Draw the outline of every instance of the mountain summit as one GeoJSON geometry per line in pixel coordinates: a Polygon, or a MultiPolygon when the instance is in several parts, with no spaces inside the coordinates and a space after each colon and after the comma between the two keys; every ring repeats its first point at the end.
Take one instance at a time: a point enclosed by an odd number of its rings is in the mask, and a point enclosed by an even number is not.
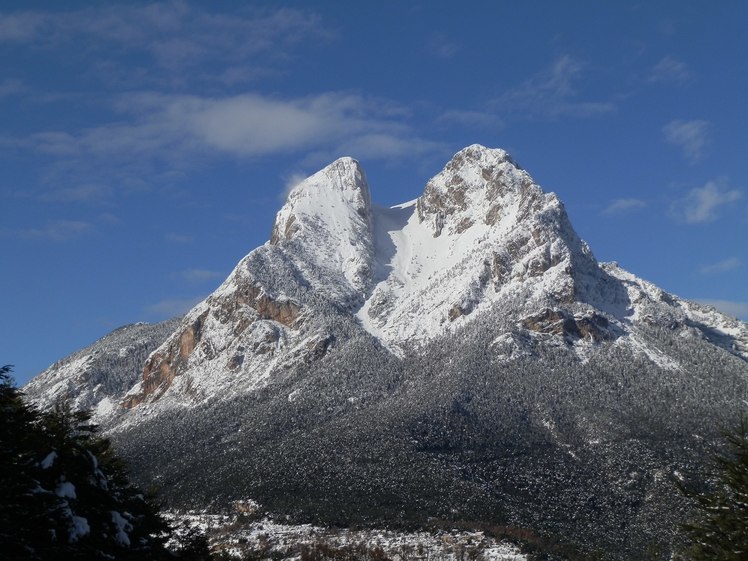
{"type": "Polygon", "coordinates": [[[174,324],[120,331],[50,367],[24,389],[43,406],[64,395],[94,411],[142,479],[157,477],[173,506],[201,506],[251,497],[275,511],[339,524],[405,519],[421,523],[433,517],[497,522],[568,537],[591,549],[602,547],[621,556],[644,551],[652,539],[667,543],[681,503],[667,477],[699,465],[717,424],[729,422],[748,395],[748,326],[707,307],[678,298],[612,264],[600,264],[575,232],[557,195],[545,193],[505,151],[473,145],[458,152],[427,184],[420,198],[387,209],[373,204],[364,172],[356,160],[343,157],[295,186],[277,215],[269,242],[249,253],[215,291],[174,324]],[[146,349],[151,352],[138,372],[132,366],[146,349]],[[133,346],[130,333],[150,339],[133,346]],[[109,359],[121,341],[120,360],[109,359]]]}
{"type": "MultiPolygon", "coordinates": [[[[668,321],[695,328],[694,335],[708,338],[729,351],[748,356],[748,333],[744,325],[700,306],[670,296],[613,265],[600,265],[574,230],[557,195],[545,192],[502,150],[473,145],[459,151],[427,185],[418,200],[388,208],[373,206],[363,170],[354,158],[341,158],[295,186],[277,215],[269,242],[249,254],[213,294],[189,312],[176,332],[146,361],[142,379],[123,400],[126,409],[167,396],[172,403],[191,402],[212,397],[221,388],[247,392],[269,383],[275,374],[297,364],[322,358],[341,337],[319,319],[337,313],[352,319],[398,357],[412,348],[456,330],[489,312],[513,319],[497,347],[508,354],[525,352],[543,336],[556,336],[585,355],[590,345],[623,337],[622,343],[652,357],[660,355],[639,340],[636,325],[646,316],[664,315],[668,321]],[[708,330],[698,330],[705,317],[708,330]]],[[[660,357],[655,360],[675,365],[678,361],[660,357]]]]}

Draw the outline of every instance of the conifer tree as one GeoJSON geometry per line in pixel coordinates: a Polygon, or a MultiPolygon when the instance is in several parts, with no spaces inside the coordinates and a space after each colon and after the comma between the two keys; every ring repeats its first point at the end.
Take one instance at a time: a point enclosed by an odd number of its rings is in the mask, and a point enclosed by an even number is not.
{"type": "Polygon", "coordinates": [[[739,426],[733,431],[724,433],[726,449],[714,457],[713,489],[701,491],[681,486],[684,493],[694,501],[698,512],[697,520],[683,526],[691,546],[685,553],[685,558],[694,561],[708,560],[713,561],[745,561],[748,557],[748,421],[742,416],[739,426]]]}
{"type": "Polygon", "coordinates": [[[155,559],[162,553],[168,527],[141,492],[130,483],[124,464],[115,455],[108,440],[97,435],[97,427],[90,422],[91,413],[72,410],[67,403],[58,403],[52,411],[43,415],[43,425],[55,459],[43,470],[42,487],[53,491],[62,501],[59,520],[64,527],[58,528],[60,544],[67,542],[64,547],[70,559],[88,559],[113,555],[118,559],[155,559]]]}
{"type": "Polygon", "coordinates": [[[43,438],[38,428],[40,417],[36,410],[25,404],[10,375],[11,366],[0,367],[0,548],[8,558],[22,560],[39,558],[32,544],[49,541],[48,529],[52,523],[57,502],[54,498],[39,492],[37,452],[43,448],[43,438]]]}
{"type": "Polygon", "coordinates": [[[90,413],[72,411],[69,406],[61,403],[51,412],[41,413],[26,403],[10,377],[10,366],[0,367],[0,555],[3,559],[24,561],[71,560],[157,560],[171,558],[164,545],[171,531],[152,503],[130,482],[123,463],[115,456],[109,441],[97,435],[97,427],[90,422],[90,413]]]}

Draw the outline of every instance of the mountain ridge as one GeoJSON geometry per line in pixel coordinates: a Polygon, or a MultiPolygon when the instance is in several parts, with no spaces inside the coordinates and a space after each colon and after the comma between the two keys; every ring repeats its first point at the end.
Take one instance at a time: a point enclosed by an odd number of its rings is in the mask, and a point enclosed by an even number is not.
{"type": "MultiPolygon", "coordinates": [[[[107,395],[108,407],[96,408],[97,418],[142,479],[156,478],[172,505],[206,506],[250,497],[276,512],[329,523],[374,523],[396,518],[422,522],[430,516],[497,521],[570,537],[589,549],[603,547],[619,558],[644,550],[651,539],[670,544],[683,501],[667,481],[675,473],[697,469],[718,425],[729,421],[748,396],[748,325],[704,306],[681,299],[611,263],[600,264],[575,231],[558,196],[545,192],[504,151],[471,145],[457,153],[416,200],[386,209],[373,204],[363,168],[352,158],[340,158],[296,186],[277,215],[269,241],[249,253],[210,296],[190,310],[152,349],[139,373],[111,374],[133,382],[107,395]]],[[[62,380],[70,394],[92,395],[87,380],[71,384],[71,371],[52,368],[26,386],[30,397],[47,404],[62,380]]]]}

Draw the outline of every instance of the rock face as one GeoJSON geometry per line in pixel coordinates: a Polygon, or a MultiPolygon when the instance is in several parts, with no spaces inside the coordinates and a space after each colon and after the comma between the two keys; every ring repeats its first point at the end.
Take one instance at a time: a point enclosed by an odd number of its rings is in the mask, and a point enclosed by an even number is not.
{"type": "Polygon", "coordinates": [[[546,309],[538,314],[524,319],[520,322],[523,327],[536,333],[561,336],[570,344],[582,339],[595,343],[611,340],[614,336],[609,329],[610,323],[604,316],[597,314],[592,314],[580,317],[572,316],[562,310],[546,309]]]}
{"type": "Polygon", "coordinates": [[[100,418],[104,418],[117,411],[124,395],[137,383],[145,362],[149,355],[169,337],[179,325],[180,318],[153,325],[142,323],[121,327],[87,347],[57,362],[31,380],[24,388],[25,393],[43,408],[52,407],[57,400],[70,400],[74,408],[85,410],[91,409],[100,418]]]}
{"type": "Polygon", "coordinates": [[[678,298],[612,264],[600,264],[575,232],[558,197],[544,191],[504,151],[473,145],[458,152],[415,201],[389,208],[374,206],[362,168],[352,158],[341,158],[296,186],[277,216],[269,242],[248,254],[216,291],[177,322],[162,328],[133,357],[140,357],[139,372],[108,362],[109,371],[77,378],[67,360],[34,379],[26,389],[44,404],[64,392],[82,407],[91,407],[142,479],[159,483],[173,505],[202,507],[210,503],[254,499],[275,511],[338,524],[404,519],[424,524],[430,517],[490,521],[568,538],[591,550],[603,547],[614,559],[642,553],[653,540],[668,544],[683,506],[667,478],[697,468],[719,423],[728,423],[748,394],[748,325],[707,308],[678,298]]]}
{"type": "Polygon", "coordinates": [[[516,301],[527,307],[538,307],[553,303],[568,305],[579,300],[593,305],[606,280],[588,248],[578,237],[571,226],[563,206],[555,195],[546,193],[503,151],[473,145],[459,152],[427,185],[423,195],[413,205],[379,210],[374,215],[375,238],[378,242],[378,281],[358,315],[364,327],[393,348],[428,340],[468,321],[468,317],[504,301],[516,301]]]}
{"type": "Polygon", "coordinates": [[[172,404],[186,399],[191,402],[209,398],[221,389],[252,390],[265,384],[272,373],[297,362],[307,363],[324,357],[334,338],[317,324],[304,328],[304,312],[306,304],[324,294],[337,306],[348,308],[360,303],[369,284],[373,250],[371,235],[371,205],[368,185],[358,162],[350,158],[341,158],[296,186],[276,218],[269,243],[248,255],[213,294],[187,314],[180,328],[146,361],[141,382],[134,387],[122,403],[127,410],[143,403],[154,403],[166,395],[172,404]]]}

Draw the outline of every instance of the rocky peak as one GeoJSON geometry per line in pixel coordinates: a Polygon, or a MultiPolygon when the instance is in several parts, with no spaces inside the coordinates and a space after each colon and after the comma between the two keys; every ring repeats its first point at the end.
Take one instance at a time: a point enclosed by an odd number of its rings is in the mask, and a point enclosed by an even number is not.
{"type": "Polygon", "coordinates": [[[371,203],[369,187],[362,168],[354,158],[342,157],[296,185],[289,194],[286,203],[277,215],[271,236],[270,243],[274,245],[292,238],[298,232],[304,229],[303,218],[312,218],[311,222],[317,222],[313,219],[322,214],[338,214],[346,209],[353,210],[363,221],[370,221],[371,203]]]}
{"type": "Polygon", "coordinates": [[[429,181],[422,196],[418,199],[417,208],[419,220],[431,225],[434,237],[440,236],[445,228],[449,234],[460,234],[478,222],[494,226],[507,214],[514,212],[519,219],[526,218],[533,211],[539,211],[550,197],[555,199],[555,195],[545,195],[532,179],[504,150],[488,148],[475,144],[458,151],[441,172],[429,181]]]}

